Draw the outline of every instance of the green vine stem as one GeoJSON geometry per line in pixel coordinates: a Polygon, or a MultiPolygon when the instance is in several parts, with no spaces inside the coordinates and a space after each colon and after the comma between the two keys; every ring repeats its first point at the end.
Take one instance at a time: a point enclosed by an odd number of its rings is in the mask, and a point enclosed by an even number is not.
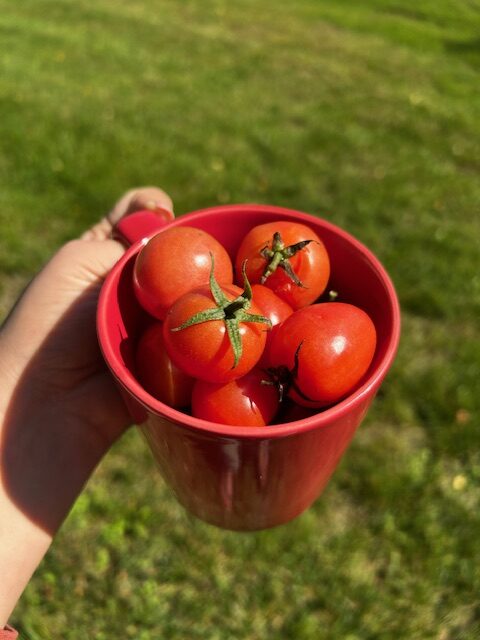
{"type": "Polygon", "coordinates": [[[232,368],[236,367],[242,355],[243,347],[239,327],[240,323],[245,322],[262,323],[271,328],[271,321],[262,315],[248,313],[252,299],[252,289],[246,274],[246,260],[242,265],[242,270],[244,289],[241,294],[230,302],[214,277],[214,257],[211,252],[211,268],[209,282],[210,290],[216,306],[193,315],[179,326],[171,329],[171,331],[179,331],[194,325],[216,320],[224,321],[234,356],[234,363],[232,368]]]}
{"type": "Polygon", "coordinates": [[[278,230],[273,236],[271,249],[266,246],[260,252],[263,258],[268,262],[259,283],[264,284],[268,277],[279,267],[284,270],[287,275],[296,285],[304,288],[303,284],[294,271],[288,259],[292,257],[298,252],[307,246],[312,240],[304,240],[286,247],[278,230]]]}

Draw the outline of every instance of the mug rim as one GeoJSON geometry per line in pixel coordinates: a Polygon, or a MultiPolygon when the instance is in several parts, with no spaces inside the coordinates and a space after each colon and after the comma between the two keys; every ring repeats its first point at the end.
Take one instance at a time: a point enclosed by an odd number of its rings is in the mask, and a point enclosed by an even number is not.
{"type": "Polygon", "coordinates": [[[125,265],[157,231],[131,245],[111,270],[104,282],[99,297],[97,312],[97,332],[100,348],[106,363],[118,383],[144,407],[147,412],[154,413],[166,420],[199,433],[205,432],[219,436],[247,439],[265,439],[285,437],[327,426],[341,418],[368,398],[372,399],[394,360],[398,347],[401,323],[399,302],[392,280],[379,260],[368,247],[340,227],[321,217],[291,209],[277,206],[249,203],[222,205],[205,208],[185,214],[168,223],[168,228],[185,224],[186,217],[193,224],[196,220],[222,212],[236,212],[253,217],[257,213],[274,213],[285,219],[293,218],[304,223],[320,222],[321,226],[340,236],[359,251],[374,269],[385,287],[392,314],[392,325],[384,355],[362,385],[342,400],[314,415],[296,421],[269,425],[262,427],[224,425],[197,418],[169,406],[149,394],[141,385],[134,376],[118,359],[109,338],[107,314],[108,301],[112,291],[125,265]]]}

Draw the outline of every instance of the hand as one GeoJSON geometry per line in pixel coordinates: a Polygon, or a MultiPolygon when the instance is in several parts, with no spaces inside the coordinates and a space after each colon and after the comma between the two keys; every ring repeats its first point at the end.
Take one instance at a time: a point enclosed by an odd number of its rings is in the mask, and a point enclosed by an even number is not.
{"type": "MultiPolygon", "coordinates": [[[[0,334],[0,520],[21,514],[19,521],[26,532],[32,527],[43,532],[41,547],[43,551],[67,514],[82,487],[103,455],[129,424],[129,417],[120,395],[104,363],[97,343],[95,318],[98,295],[104,278],[123,252],[122,245],[109,238],[112,225],[124,215],[138,209],[160,207],[172,210],[172,201],[163,191],[152,187],[130,191],[119,201],[110,214],[81,237],[65,244],[30,284],[8,317],[0,334]]],[[[0,550],[0,576],[5,574],[0,550]]],[[[4,532],[0,529],[0,549],[4,532]]]]}
{"type": "Polygon", "coordinates": [[[1,465],[3,482],[10,496],[24,512],[40,526],[53,534],[73,501],[66,479],[77,471],[83,475],[85,467],[90,471],[113,442],[129,424],[129,416],[103,360],[97,343],[95,317],[98,295],[104,278],[123,252],[122,246],[109,238],[112,227],[123,215],[142,208],[160,206],[172,209],[171,199],[163,192],[152,187],[129,192],[119,201],[110,214],[82,236],[63,246],[32,282],[8,318],[0,335],[1,364],[3,375],[14,389],[5,411],[1,465]],[[65,493],[62,503],[57,499],[57,510],[52,510],[52,495],[65,493]]]}

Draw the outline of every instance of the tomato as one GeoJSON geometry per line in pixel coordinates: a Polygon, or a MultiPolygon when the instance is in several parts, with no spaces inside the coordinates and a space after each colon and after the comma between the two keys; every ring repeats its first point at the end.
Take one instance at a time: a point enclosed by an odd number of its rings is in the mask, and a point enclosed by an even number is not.
{"type": "Polygon", "coordinates": [[[134,269],[133,282],[135,294],[142,307],[156,318],[163,319],[169,307],[182,295],[192,289],[208,283],[211,266],[211,253],[215,260],[215,276],[220,283],[233,283],[233,270],[231,260],[223,246],[211,235],[199,229],[185,226],[167,229],[152,237],[137,255],[134,269]]]}
{"type": "Polygon", "coordinates": [[[170,406],[179,408],[190,405],[192,388],[194,380],[173,364],[165,349],[163,335],[163,327],[161,322],[156,322],[147,328],[140,338],[136,351],[136,372],[139,380],[147,392],[159,400],[170,406]]]}
{"type": "Polygon", "coordinates": [[[268,321],[260,315],[260,311],[254,303],[246,305],[249,313],[239,308],[235,310],[229,307],[229,303],[239,298],[244,292],[236,285],[222,285],[220,293],[213,294],[211,288],[203,287],[186,294],[176,301],[168,312],[164,325],[164,338],[167,351],[177,366],[193,377],[212,382],[227,382],[244,375],[253,368],[260,358],[265,346],[268,321]],[[214,315],[212,319],[187,326],[189,322],[199,314],[206,314],[214,315]],[[223,307],[218,305],[216,300],[221,295],[223,299],[223,307]],[[233,343],[239,348],[238,353],[234,352],[233,343]]]}
{"type": "Polygon", "coordinates": [[[324,244],[315,232],[304,224],[285,221],[279,221],[256,226],[244,237],[236,257],[236,272],[238,278],[243,261],[247,259],[247,276],[251,283],[262,283],[273,291],[294,309],[298,309],[313,303],[325,290],[330,274],[330,262],[324,244]]]}
{"type": "Polygon", "coordinates": [[[314,407],[323,407],[338,401],[351,392],[360,381],[367,371],[373,358],[376,345],[376,332],[375,327],[369,316],[359,308],[348,303],[328,302],[310,306],[295,312],[281,324],[273,338],[270,350],[270,363],[280,385],[284,386],[288,396],[300,405],[314,407]]]}
{"type": "Polygon", "coordinates": [[[262,313],[272,322],[272,328],[284,321],[287,317],[293,313],[292,307],[278,296],[270,289],[264,285],[252,284],[253,300],[262,313]]]}
{"type": "Polygon", "coordinates": [[[269,349],[273,336],[282,322],[293,313],[293,308],[267,287],[259,284],[252,285],[253,300],[264,316],[269,319],[272,325],[272,328],[267,335],[265,348],[258,365],[264,367],[269,365],[269,359],[268,357],[269,349]]]}
{"type": "Polygon", "coordinates": [[[274,419],[279,406],[278,393],[275,387],[262,384],[266,377],[264,372],[258,368],[254,368],[244,376],[223,384],[216,384],[199,380],[195,382],[192,395],[192,414],[196,417],[213,422],[231,425],[243,426],[260,427],[267,425],[274,419]]]}

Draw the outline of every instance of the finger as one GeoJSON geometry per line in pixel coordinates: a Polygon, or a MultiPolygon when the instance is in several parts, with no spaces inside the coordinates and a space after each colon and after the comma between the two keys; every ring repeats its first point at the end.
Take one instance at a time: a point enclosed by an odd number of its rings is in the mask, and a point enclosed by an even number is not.
{"type": "Polygon", "coordinates": [[[90,241],[103,241],[109,237],[112,229],[112,226],[108,219],[105,217],[97,223],[92,227],[83,233],[80,237],[81,240],[90,241]]]}
{"type": "MultiPolygon", "coordinates": [[[[9,344],[16,345],[15,367],[21,368],[41,346],[47,336],[52,334],[60,319],[82,299],[83,309],[87,307],[85,300],[89,299],[88,308],[94,317],[98,296],[102,282],[114,265],[124,255],[124,249],[120,243],[108,239],[101,242],[76,239],[63,245],[31,282],[11,312],[2,328],[2,335],[9,344]],[[34,322],[32,318],[32,308],[34,311],[34,322]]],[[[89,330],[87,322],[79,333],[84,339],[89,330]]]]}
{"type": "Polygon", "coordinates": [[[158,208],[168,209],[169,211],[173,211],[173,204],[171,199],[166,192],[156,187],[143,187],[141,188],[133,189],[125,193],[106,216],[81,236],[81,240],[104,240],[109,237],[113,226],[124,216],[135,211],[146,209],[154,210],[158,208]]]}
{"type": "Polygon", "coordinates": [[[83,244],[82,256],[78,255],[78,262],[79,268],[82,268],[84,276],[86,280],[90,277],[93,282],[104,279],[116,263],[122,256],[125,250],[123,246],[117,241],[108,238],[100,243],[96,241],[91,241],[83,244]]]}
{"type": "Polygon", "coordinates": [[[46,282],[61,277],[64,282],[68,282],[67,289],[81,289],[104,279],[112,268],[125,252],[122,245],[114,240],[108,238],[101,242],[97,240],[72,240],[62,247],[46,266],[44,270],[44,278],[46,282]]]}
{"type": "Polygon", "coordinates": [[[123,216],[138,210],[145,209],[155,210],[157,208],[164,208],[173,212],[173,204],[171,198],[166,192],[156,187],[143,187],[131,190],[124,195],[115,205],[107,217],[112,225],[116,224],[123,216]]]}

